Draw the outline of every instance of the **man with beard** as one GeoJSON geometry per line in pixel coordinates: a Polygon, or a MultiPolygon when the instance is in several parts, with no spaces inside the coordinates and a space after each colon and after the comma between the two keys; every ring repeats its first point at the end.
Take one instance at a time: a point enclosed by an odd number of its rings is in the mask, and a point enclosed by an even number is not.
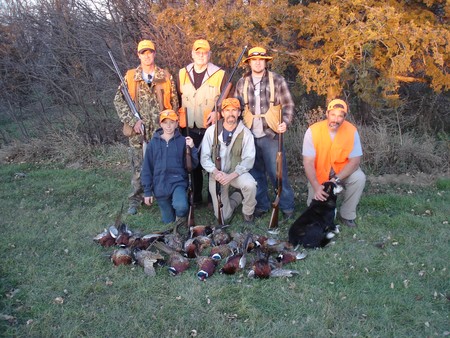
{"type": "Polygon", "coordinates": [[[223,118],[213,125],[208,128],[203,139],[201,149],[201,164],[205,170],[209,173],[209,190],[212,197],[215,215],[217,218],[219,215],[219,209],[216,191],[217,184],[219,182],[221,198],[223,206],[222,209],[224,221],[229,220],[233,214],[234,210],[242,203],[242,210],[244,221],[252,224],[254,211],[256,204],[256,181],[248,171],[253,167],[255,159],[255,148],[253,136],[251,132],[239,119],[241,112],[241,107],[239,99],[235,98],[228,98],[223,101],[222,106],[222,114],[223,118]],[[219,154],[221,161],[221,169],[216,168],[215,161],[216,156],[215,152],[217,141],[219,145],[219,154]],[[229,196],[229,191],[233,187],[235,191],[229,196]],[[216,139],[215,127],[219,128],[217,132],[217,137],[216,139]]]}
{"type": "Polygon", "coordinates": [[[328,195],[324,190],[323,182],[331,180],[333,182],[343,183],[345,189],[341,194],[343,198],[339,212],[342,222],[349,227],[356,227],[356,209],[361,197],[365,184],[366,177],[360,167],[361,158],[363,153],[358,132],[354,125],[345,120],[348,112],[348,107],[345,101],[338,99],[334,99],[328,104],[326,114],[327,119],[313,124],[305,133],[302,152],[305,171],[308,181],[308,196],[307,205],[311,203],[312,199],[323,201],[327,199],[328,195]]]}
{"type": "MultiPolygon", "coordinates": [[[[286,132],[291,124],[294,116],[294,104],[286,80],[280,75],[267,69],[267,63],[273,59],[263,47],[255,47],[250,49],[244,62],[248,64],[250,71],[237,81],[235,95],[243,98],[245,106],[243,114],[243,123],[251,130],[255,140],[256,155],[254,168],[250,172],[257,182],[257,204],[254,215],[259,218],[271,208],[271,202],[269,197],[268,180],[272,183],[273,188],[277,188],[277,154],[279,150],[279,136],[286,132]],[[280,110],[282,115],[280,120],[280,110]]],[[[285,152],[282,148],[282,186],[279,205],[285,220],[292,217],[294,210],[294,193],[289,181],[285,152]]]]}

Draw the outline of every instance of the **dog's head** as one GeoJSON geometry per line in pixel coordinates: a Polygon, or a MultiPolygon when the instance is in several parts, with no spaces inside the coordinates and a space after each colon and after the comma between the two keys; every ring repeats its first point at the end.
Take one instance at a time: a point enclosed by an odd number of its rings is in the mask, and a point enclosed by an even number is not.
{"type": "Polygon", "coordinates": [[[343,186],[334,182],[330,181],[327,181],[322,184],[324,187],[323,191],[324,190],[328,195],[327,199],[325,201],[321,201],[314,199],[312,200],[311,204],[313,207],[320,206],[328,208],[336,208],[337,196],[343,189],[343,186]]]}
{"type": "Polygon", "coordinates": [[[323,183],[324,189],[324,190],[328,195],[333,196],[333,195],[336,196],[343,190],[343,186],[342,185],[335,182],[329,181],[323,183]]]}

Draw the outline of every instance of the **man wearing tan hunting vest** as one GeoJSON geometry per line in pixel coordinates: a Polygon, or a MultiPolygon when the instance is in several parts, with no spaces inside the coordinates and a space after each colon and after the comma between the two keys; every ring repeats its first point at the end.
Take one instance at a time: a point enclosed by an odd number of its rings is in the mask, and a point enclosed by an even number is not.
{"type": "Polygon", "coordinates": [[[202,142],[201,153],[201,164],[210,175],[209,180],[209,190],[211,194],[214,208],[215,216],[218,217],[220,211],[217,196],[217,192],[221,196],[223,219],[226,223],[231,218],[235,210],[242,202],[242,212],[244,221],[249,224],[253,223],[254,217],[254,209],[256,205],[256,180],[249,174],[249,170],[253,167],[255,158],[255,149],[254,140],[251,131],[240,121],[241,109],[240,101],[236,98],[228,98],[222,101],[222,112],[223,118],[219,122],[208,128],[202,142]],[[217,168],[215,161],[218,154],[220,158],[220,168],[217,168]],[[230,194],[230,189],[237,190],[230,194]],[[221,191],[215,191],[218,187],[221,191]]]}
{"type": "MultiPolygon", "coordinates": [[[[182,117],[187,114],[187,119],[189,126],[189,135],[194,141],[195,146],[199,149],[206,130],[210,125],[215,123],[216,115],[214,110],[216,101],[220,94],[225,81],[225,71],[219,67],[210,62],[211,55],[210,46],[207,40],[199,39],[194,42],[191,54],[193,62],[179,70],[178,79],[178,91],[181,98],[180,119],[180,127],[184,128],[186,119],[182,117]]],[[[202,167],[198,166],[193,172],[194,200],[194,204],[202,204],[202,199],[203,177],[202,167]]],[[[186,129],[181,129],[184,136],[186,134],[186,129]]]]}
{"type": "MultiPolygon", "coordinates": [[[[286,132],[288,126],[292,123],[294,111],[294,103],[285,79],[280,75],[268,70],[265,64],[274,58],[268,55],[266,49],[259,47],[255,47],[248,50],[248,55],[244,62],[250,66],[250,71],[237,81],[235,95],[243,98],[245,106],[243,117],[244,124],[251,130],[255,139],[256,157],[254,166],[250,173],[257,182],[257,203],[254,216],[260,217],[271,208],[271,200],[269,200],[267,175],[273,187],[277,189],[276,178],[276,167],[279,135],[286,132]],[[282,120],[280,122],[280,108],[282,120]]],[[[285,219],[291,218],[294,210],[294,193],[289,183],[287,169],[285,152],[283,148],[282,153],[282,188],[280,198],[279,207],[282,211],[285,219]]]]}
{"type": "Polygon", "coordinates": [[[328,196],[324,189],[323,182],[327,181],[342,182],[346,189],[342,193],[343,199],[339,209],[339,214],[343,223],[350,227],[356,227],[356,209],[365,186],[366,177],[360,167],[361,158],[363,154],[359,135],[355,126],[347,121],[348,107],[346,102],[340,99],[334,99],[328,104],[326,114],[327,119],[311,125],[305,133],[302,153],[305,172],[309,182],[308,187],[308,197],[307,204],[309,205],[313,198],[324,202],[328,196]]]}
{"type": "Polygon", "coordinates": [[[155,61],[156,50],[153,42],[149,40],[143,40],[138,43],[137,54],[141,64],[136,68],[128,70],[125,76],[128,91],[140,115],[140,118],[133,115],[132,111],[127,104],[119,87],[114,99],[114,104],[118,115],[123,125],[123,131],[125,136],[129,137],[129,143],[130,147],[129,151],[132,173],[131,183],[132,187],[132,191],[129,197],[129,203],[128,214],[136,214],[138,209],[143,204],[143,189],[141,183],[140,176],[143,159],[143,147],[151,138],[154,132],[159,126],[159,113],[166,109],[178,109],[178,98],[176,92],[176,87],[171,75],[165,70],[156,66],[155,61]]]}

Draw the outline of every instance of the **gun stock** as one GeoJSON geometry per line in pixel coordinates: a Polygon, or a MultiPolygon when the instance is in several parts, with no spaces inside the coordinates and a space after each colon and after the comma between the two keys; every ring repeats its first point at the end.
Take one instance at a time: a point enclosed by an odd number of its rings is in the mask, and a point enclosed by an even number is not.
{"type": "Polygon", "coordinates": [[[216,105],[216,113],[218,107],[221,107],[221,102],[222,104],[223,99],[227,97],[232,87],[232,78],[238,67],[243,57],[246,50],[247,50],[247,46],[244,46],[244,47],[240,55],[237,60],[237,61],[228,78],[225,86],[216,102],[215,107],[216,105]]]}
{"type": "Polygon", "coordinates": [[[269,225],[269,229],[274,229],[278,228],[279,203],[282,190],[282,152],[278,152],[277,155],[276,166],[277,164],[277,172],[276,176],[277,186],[275,190],[276,190],[276,196],[274,201],[272,204],[272,212],[270,221],[269,225]]]}
{"type": "Polygon", "coordinates": [[[272,211],[269,225],[269,229],[273,230],[278,228],[279,209],[279,197],[277,196],[275,200],[272,204],[272,211]]]}
{"type": "MultiPolygon", "coordinates": [[[[113,64],[115,71],[119,78],[121,82],[121,86],[120,89],[123,96],[126,102],[132,113],[138,120],[142,120],[142,119],[139,113],[131,96],[128,91],[128,88],[126,84],[125,80],[120,71],[120,70],[112,53],[109,49],[108,54],[113,64]]],[[[141,127],[141,131],[144,137],[144,141],[147,143],[148,141],[146,133],[144,124],[142,124],[141,127]]],[[[145,155],[145,150],[144,153],[145,155]]]]}
{"type": "Polygon", "coordinates": [[[228,83],[224,89],[222,93],[224,94],[222,96],[221,94],[216,103],[216,109],[220,109],[220,108],[222,104],[222,100],[223,102],[224,98],[227,98],[230,92],[232,87],[232,83],[230,82],[228,82],[228,83]]]}

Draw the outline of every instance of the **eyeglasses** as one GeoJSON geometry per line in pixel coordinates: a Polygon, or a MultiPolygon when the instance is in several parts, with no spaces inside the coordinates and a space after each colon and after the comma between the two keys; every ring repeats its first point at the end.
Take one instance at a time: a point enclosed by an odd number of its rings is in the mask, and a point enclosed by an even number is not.
{"type": "Polygon", "coordinates": [[[247,56],[267,56],[267,53],[263,52],[254,52],[249,55],[247,56]]]}
{"type": "Polygon", "coordinates": [[[209,52],[195,51],[194,50],[194,54],[197,56],[205,56],[209,54],[209,52]]]}
{"type": "Polygon", "coordinates": [[[145,50],[144,50],[140,52],[139,53],[139,54],[144,55],[151,55],[155,53],[155,50],[147,49],[145,50]],[[150,53],[147,53],[148,52],[150,53]]]}

